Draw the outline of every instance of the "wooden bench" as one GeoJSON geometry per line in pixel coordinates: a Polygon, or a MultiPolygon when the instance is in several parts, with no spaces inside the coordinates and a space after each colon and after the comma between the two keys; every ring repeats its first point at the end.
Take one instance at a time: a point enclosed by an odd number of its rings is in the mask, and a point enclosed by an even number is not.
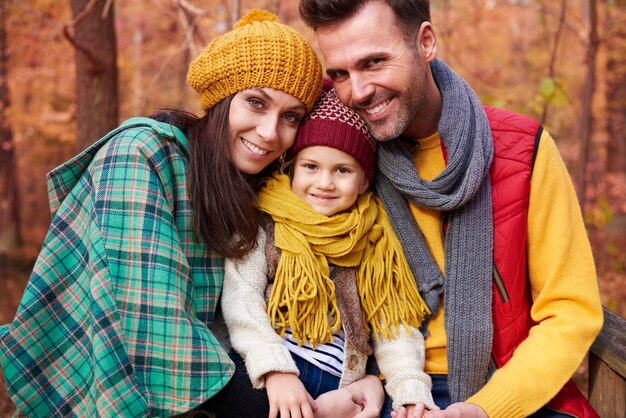
{"type": "Polygon", "coordinates": [[[589,353],[589,392],[588,397],[590,402],[602,418],[626,418],[626,320],[604,307],[604,326],[592,346],[589,353]]]}

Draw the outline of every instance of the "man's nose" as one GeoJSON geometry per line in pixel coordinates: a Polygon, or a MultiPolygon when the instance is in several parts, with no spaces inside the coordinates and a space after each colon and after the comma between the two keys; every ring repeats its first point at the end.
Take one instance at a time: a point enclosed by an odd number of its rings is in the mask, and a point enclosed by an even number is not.
{"type": "Polygon", "coordinates": [[[370,99],[374,92],[374,86],[370,81],[367,76],[359,74],[354,74],[350,76],[351,91],[350,104],[355,104],[359,105],[364,103],[370,99]]]}

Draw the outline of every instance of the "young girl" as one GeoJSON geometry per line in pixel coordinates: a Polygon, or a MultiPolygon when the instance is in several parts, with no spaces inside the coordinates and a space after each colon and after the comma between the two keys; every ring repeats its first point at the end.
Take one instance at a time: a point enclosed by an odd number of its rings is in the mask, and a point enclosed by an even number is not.
{"type": "Polygon", "coordinates": [[[147,118],[131,118],[81,154],[48,174],[52,223],[13,323],[0,329],[0,358],[5,379],[19,416],[59,417],[74,416],[130,417],[167,416],[183,413],[228,390],[236,368],[211,331],[222,282],[224,256],[242,256],[255,245],[258,225],[255,194],[259,182],[274,161],[293,144],[300,121],[311,110],[321,90],[321,66],[311,46],[294,30],[278,22],[276,15],[256,9],[241,19],[233,30],[213,40],[190,65],[187,81],[201,95],[202,117],[176,111],[163,122],[147,118]]]}
{"type": "Polygon", "coordinates": [[[291,176],[276,173],[258,194],[260,209],[268,215],[259,231],[258,246],[243,259],[227,259],[222,301],[222,309],[233,347],[243,357],[253,386],[266,389],[270,404],[270,417],[349,417],[364,412],[361,416],[378,416],[383,397],[376,395],[376,378],[364,377],[368,354],[374,353],[395,408],[402,406],[435,409],[430,392],[430,378],[424,372],[424,340],[418,329],[427,310],[419,295],[406,261],[382,205],[368,189],[374,175],[375,161],[375,143],[359,116],[340,103],[331,85],[325,84],[320,100],[300,128],[294,145],[287,155],[293,159],[288,164],[291,176]]]}

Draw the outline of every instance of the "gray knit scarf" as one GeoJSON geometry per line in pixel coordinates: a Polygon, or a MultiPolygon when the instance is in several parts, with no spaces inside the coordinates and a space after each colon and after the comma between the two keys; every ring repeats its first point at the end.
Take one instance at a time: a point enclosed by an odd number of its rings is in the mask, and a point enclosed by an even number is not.
{"type": "Polygon", "coordinates": [[[438,310],[441,291],[445,294],[445,326],[447,334],[448,372],[448,388],[453,402],[463,401],[478,391],[486,382],[492,342],[491,291],[493,236],[491,190],[488,174],[493,156],[493,143],[487,117],[473,90],[443,62],[436,60],[429,64],[443,99],[443,107],[438,131],[448,154],[448,163],[443,172],[431,182],[419,178],[411,156],[397,140],[381,142],[378,149],[378,174],[375,184],[376,192],[382,200],[404,249],[422,296],[433,313],[438,310]],[[427,248],[423,237],[407,205],[407,199],[420,206],[446,212],[448,223],[445,239],[445,280],[427,248]]]}

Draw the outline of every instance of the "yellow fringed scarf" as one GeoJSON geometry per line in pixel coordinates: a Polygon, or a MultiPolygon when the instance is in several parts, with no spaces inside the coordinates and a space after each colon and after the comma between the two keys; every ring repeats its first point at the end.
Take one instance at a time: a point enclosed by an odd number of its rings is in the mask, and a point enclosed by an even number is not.
{"type": "Polygon", "coordinates": [[[275,223],[275,245],[282,251],[267,309],[272,324],[281,335],[290,327],[296,341],[302,344],[308,341],[314,346],[318,343],[332,341],[332,334],[337,332],[342,325],[335,295],[334,284],[330,278],[329,263],[343,267],[355,267],[357,286],[365,321],[378,337],[393,338],[400,325],[419,327],[426,313],[431,314],[419,294],[404,254],[382,204],[370,191],[362,193],[351,210],[328,217],[315,211],[302,199],[292,191],[289,176],[276,173],[261,190],[258,195],[260,209],[272,216],[275,223]]]}

